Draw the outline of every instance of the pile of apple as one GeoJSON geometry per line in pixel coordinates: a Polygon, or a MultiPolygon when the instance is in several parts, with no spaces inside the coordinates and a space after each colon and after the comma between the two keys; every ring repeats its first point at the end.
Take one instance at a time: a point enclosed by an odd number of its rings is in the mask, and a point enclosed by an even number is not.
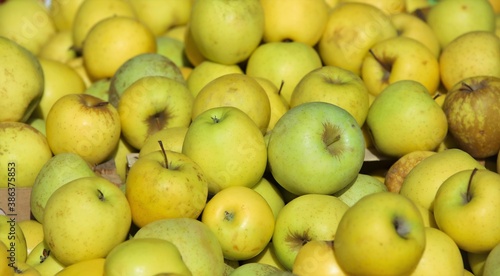
{"type": "Polygon", "coordinates": [[[234,275],[500,275],[500,1],[494,0],[177,0],[51,0],[0,0],[0,187],[7,191],[7,208],[0,217],[0,275],[234,275]],[[20,188],[30,188],[30,220],[16,221],[20,188]]]}

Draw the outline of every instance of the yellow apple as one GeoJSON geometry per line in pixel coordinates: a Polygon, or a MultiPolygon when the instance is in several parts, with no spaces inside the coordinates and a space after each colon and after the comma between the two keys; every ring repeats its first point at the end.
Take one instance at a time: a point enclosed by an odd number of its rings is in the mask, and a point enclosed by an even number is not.
{"type": "Polygon", "coordinates": [[[71,31],[73,25],[74,19],[78,10],[81,5],[85,0],[51,0],[50,4],[48,8],[49,10],[49,14],[53,21],[55,26],[58,31],[71,31]]]}
{"type": "Polygon", "coordinates": [[[474,253],[468,252],[466,254],[468,263],[472,272],[476,275],[483,275],[484,269],[484,265],[487,257],[490,252],[491,251],[487,251],[487,252],[478,253],[474,253]]]}
{"type": "Polygon", "coordinates": [[[9,264],[9,255],[8,248],[3,241],[0,241],[0,273],[1,275],[10,276],[14,276],[14,270],[9,264]]]}
{"type": "Polygon", "coordinates": [[[76,51],[72,48],[73,42],[72,38],[72,34],[70,30],[66,30],[64,31],[59,31],[50,37],[47,41],[41,48],[38,54],[38,57],[47,59],[54,60],[61,62],[66,63],[70,60],[76,57],[76,51]]]}
{"type": "Polygon", "coordinates": [[[334,65],[351,71],[356,74],[360,75],[362,62],[371,47],[378,42],[393,37],[397,36],[397,31],[388,15],[377,7],[369,4],[352,2],[339,4],[331,10],[327,24],[322,37],[319,42],[318,49],[324,65],[334,65]]]}
{"type": "Polygon", "coordinates": [[[192,120],[195,120],[198,115],[212,108],[226,106],[230,106],[238,108],[250,117],[262,133],[266,133],[268,126],[271,112],[269,99],[266,92],[258,82],[254,78],[244,74],[234,73],[220,76],[210,82],[202,88],[194,99],[192,110],[192,120]]]}
{"type": "Polygon", "coordinates": [[[171,37],[165,36],[156,36],[157,49],[157,53],[162,55],[170,59],[174,64],[180,68],[190,66],[190,64],[187,60],[184,50],[185,48],[184,43],[180,40],[171,37]]]}
{"type": "Polygon", "coordinates": [[[385,192],[388,190],[384,183],[372,176],[367,174],[359,173],[355,180],[341,190],[332,194],[345,203],[350,207],[354,205],[358,201],[362,198],[372,193],[385,192]]]}
{"type": "Polygon", "coordinates": [[[409,13],[399,13],[391,16],[391,20],[393,24],[397,30],[399,35],[402,36],[412,38],[419,41],[423,44],[433,53],[436,58],[438,58],[441,50],[441,47],[434,32],[425,21],[424,21],[417,16],[413,14],[409,13]]]}
{"type": "Polygon", "coordinates": [[[78,56],[76,57],[71,59],[66,63],[69,65],[73,68],[75,69],[75,70],[85,82],[87,88],[96,80],[91,80],[83,63],[83,58],[82,56],[78,56]]]}
{"type": "Polygon", "coordinates": [[[435,220],[434,215],[432,211],[426,208],[419,204],[415,204],[417,208],[420,212],[422,216],[423,222],[425,227],[431,227],[439,229],[435,220]]]}
{"type": "Polygon", "coordinates": [[[14,275],[35,276],[44,276],[39,272],[32,266],[25,263],[18,263],[18,264],[15,268],[13,276],[14,275]]]}
{"type": "Polygon", "coordinates": [[[269,42],[292,41],[301,42],[311,46],[316,45],[322,35],[327,22],[329,9],[325,0],[295,0],[291,1],[269,0],[260,0],[264,11],[265,21],[263,39],[265,43],[269,42]],[[293,20],[289,19],[293,16],[293,20]]]}
{"type": "Polygon", "coordinates": [[[243,260],[239,261],[240,264],[253,263],[262,263],[274,266],[280,269],[281,270],[286,271],[285,267],[280,263],[276,255],[275,249],[272,243],[272,241],[270,241],[264,249],[256,256],[247,260],[243,260]]]}
{"type": "Polygon", "coordinates": [[[179,127],[166,128],[161,130],[149,136],[145,141],[139,152],[139,157],[154,151],[160,150],[159,146],[158,141],[162,141],[165,150],[168,150],[176,152],[182,152],[182,148],[184,141],[184,139],[188,129],[188,126],[183,126],[179,127]]]}
{"type": "Polygon", "coordinates": [[[65,267],[60,261],[55,258],[50,249],[47,243],[43,239],[30,253],[27,258],[26,263],[27,265],[31,266],[34,270],[38,271],[42,275],[54,275],[65,267]]]}
{"type": "Polygon", "coordinates": [[[136,153],[138,151],[128,143],[126,142],[124,137],[122,136],[121,135],[118,144],[115,148],[114,152],[111,155],[115,165],[116,169],[116,173],[119,177],[121,181],[121,183],[125,183],[126,177],[128,170],[128,163],[127,156],[132,153],[136,153]]]}
{"type": "Polygon", "coordinates": [[[104,265],[107,258],[96,258],[88,260],[85,261],[81,261],[65,267],[54,275],[58,276],[75,276],[98,275],[104,275],[104,265]]]}
{"type": "Polygon", "coordinates": [[[47,140],[53,153],[71,152],[76,153],[83,157],[86,161],[92,165],[96,165],[106,160],[113,151],[119,142],[121,130],[120,121],[120,117],[117,110],[110,104],[96,97],[86,94],[68,94],[60,98],[54,103],[47,116],[46,125],[47,140]]]}
{"type": "Polygon", "coordinates": [[[260,194],[267,202],[271,208],[273,212],[274,217],[276,218],[280,211],[285,205],[283,197],[280,191],[276,186],[278,184],[274,184],[264,177],[256,184],[251,188],[260,194]]]}
{"type": "Polygon", "coordinates": [[[334,241],[313,240],[306,243],[299,251],[294,262],[292,272],[297,275],[319,275],[342,276],[347,276],[336,260],[335,253],[333,247],[334,241]]]}
{"type": "Polygon", "coordinates": [[[211,81],[219,77],[227,74],[231,74],[238,73],[243,74],[243,70],[237,65],[230,65],[222,64],[207,60],[205,60],[193,68],[192,72],[191,72],[186,80],[187,85],[194,97],[198,95],[199,91],[211,81]]]}
{"type": "Polygon", "coordinates": [[[376,7],[386,13],[390,15],[394,14],[398,14],[405,13],[406,9],[406,0],[340,0],[339,4],[340,3],[343,3],[354,2],[370,4],[376,7]]]}
{"type": "Polygon", "coordinates": [[[497,275],[500,271],[500,243],[499,243],[489,252],[484,264],[484,268],[483,273],[484,276],[493,276],[497,275]]]}
{"type": "Polygon", "coordinates": [[[288,103],[282,95],[280,89],[282,86],[279,88],[271,81],[269,79],[261,77],[253,77],[259,83],[266,93],[268,97],[270,105],[270,117],[266,133],[269,133],[274,127],[277,122],[290,108],[288,103]]]}
{"type": "Polygon", "coordinates": [[[15,216],[4,215],[0,215],[0,240],[7,248],[6,252],[7,254],[6,259],[8,266],[13,267],[20,263],[26,262],[27,256],[27,247],[26,240],[22,231],[17,221],[15,216]]]}
{"type": "Polygon", "coordinates": [[[406,12],[409,13],[413,13],[418,10],[423,9],[430,7],[432,3],[427,0],[406,0],[406,12]]]}
{"type": "Polygon", "coordinates": [[[202,63],[203,61],[207,60],[200,51],[198,46],[194,40],[193,37],[191,30],[190,24],[187,24],[185,33],[184,37],[185,53],[188,60],[191,64],[195,67],[202,63]]]}
{"type": "Polygon", "coordinates": [[[421,150],[418,150],[407,153],[399,158],[391,165],[386,173],[384,183],[387,187],[390,192],[399,193],[402,184],[404,180],[407,175],[411,170],[415,166],[421,161],[429,156],[430,156],[436,153],[433,151],[421,150]]]}
{"type": "Polygon", "coordinates": [[[39,222],[38,221],[33,219],[28,219],[30,220],[24,220],[19,222],[18,224],[22,231],[25,237],[27,249],[27,254],[29,255],[35,246],[42,242],[44,236],[43,233],[43,225],[39,222]]]}

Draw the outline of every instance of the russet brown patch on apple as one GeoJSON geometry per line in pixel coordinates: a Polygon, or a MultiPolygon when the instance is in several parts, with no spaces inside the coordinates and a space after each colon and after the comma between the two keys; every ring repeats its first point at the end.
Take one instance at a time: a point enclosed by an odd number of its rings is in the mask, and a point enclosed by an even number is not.
{"type": "Polygon", "coordinates": [[[291,230],[287,236],[286,235],[285,242],[290,244],[291,246],[290,247],[295,249],[297,250],[307,243],[312,240],[312,239],[309,234],[309,228],[307,228],[301,233],[292,233],[291,230]]]}
{"type": "Polygon", "coordinates": [[[145,120],[148,126],[148,135],[151,135],[155,133],[164,128],[172,117],[169,112],[165,110],[152,115],[145,120]]]}
{"type": "Polygon", "coordinates": [[[341,153],[342,149],[338,147],[337,148],[337,143],[340,139],[341,138],[342,130],[338,127],[327,122],[328,123],[323,123],[324,130],[322,135],[322,139],[325,146],[331,155],[335,156],[341,153]]]}

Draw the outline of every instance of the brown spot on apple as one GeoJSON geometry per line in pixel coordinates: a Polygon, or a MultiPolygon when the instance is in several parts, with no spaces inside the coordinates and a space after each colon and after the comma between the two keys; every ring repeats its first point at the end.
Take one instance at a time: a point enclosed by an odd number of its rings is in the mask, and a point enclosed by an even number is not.
{"type": "Polygon", "coordinates": [[[326,148],[330,153],[333,156],[339,155],[342,151],[343,150],[340,146],[339,148],[337,142],[341,140],[342,131],[339,127],[331,124],[332,123],[327,122],[323,123],[324,131],[323,129],[322,140],[326,148]]]}
{"type": "Polygon", "coordinates": [[[303,246],[307,243],[312,240],[312,239],[309,234],[309,229],[305,229],[302,233],[292,233],[292,231],[289,231],[289,234],[285,237],[285,242],[289,244],[291,248],[297,251],[303,246]]]}

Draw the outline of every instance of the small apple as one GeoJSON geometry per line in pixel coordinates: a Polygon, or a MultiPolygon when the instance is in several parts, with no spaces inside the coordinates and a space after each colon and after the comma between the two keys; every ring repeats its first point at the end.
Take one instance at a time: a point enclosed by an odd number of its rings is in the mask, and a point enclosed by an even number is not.
{"type": "MultiPolygon", "coordinates": [[[[72,47],[73,42],[72,37],[72,32],[69,30],[65,30],[63,31],[58,31],[49,38],[46,43],[41,46],[38,56],[40,58],[52,60],[64,63],[68,62],[76,57],[76,51],[72,47]]],[[[83,0],[76,0],[81,1],[83,0]]]]}
{"type": "Polygon", "coordinates": [[[58,260],[55,257],[52,253],[46,241],[42,241],[36,246],[28,256],[27,261],[26,259],[26,264],[30,266],[37,271],[42,275],[54,275],[63,269],[65,266],[58,260]]]}
{"type": "Polygon", "coordinates": [[[483,276],[493,276],[497,275],[500,271],[500,243],[499,243],[489,252],[484,264],[483,276]]]}
{"type": "Polygon", "coordinates": [[[276,274],[282,271],[278,268],[274,266],[266,264],[260,263],[248,263],[240,266],[236,268],[231,272],[230,276],[246,276],[250,275],[255,276],[264,276],[279,275],[281,274],[276,274]]]}
{"type": "Polygon", "coordinates": [[[269,180],[263,177],[257,184],[252,187],[252,189],[260,194],[267,202],[271,208],[273,212],[275,219],[285,204],[284,201],[283,196],[278,188],[275,183],[271,183],[269,180]]]}
{"type": "Polygon", "coordinates": [[[387,187],[380,181],[374,177],[366,174],[359,173],[355,180],[349,184],[341,190],[334,193],[333,196],[335,196],[345,203],[350,207],[354,205],[358,201],[362,198],[370,194],[379,192],[383,192],[387,191],[387,187]]]}
{"type": "Polygon", "coordinates": [[[470,265],[470,269],[474,274],[475,275],[483,275],[484,269],[484,265],[490,251],[486,251],[486,252],[479,253],[475,253],[467,252],[466,255],[468,263],[469,267],[470,265]]]}
{"type": "Polygon", "coordinates": [[[237,65],[232,65],[222,64],[207,60],[205,60],[193,68],[192,72],[191,72],[186,80],[187,86],[195,98],[201,89],[211,81],[221,76],[228,74],[244,74],[243,70],[237,65]]]}
{"type": "Polygon", "coordinates": [[[22,231],[17,221],[15,216],[11,216],[0,214],[0,242],[4,244],[7,248],[6,252],[7,254],[6,258],[8,266],[12,267],[20,263],[24,263],[27,258],[27,247],[26,240],[22,231]]]}
{"type": "Polygon", "coordinates": [[[43,225],[39,222],[37,220],[31,219],[27,219],[29,220],[24,220],[19,222],[18,224],[25,237],[27,249],[27,254],[29,255],[35,246],[39,244],[43,239],[44,238],[43,231],[43,225]]]}
{"type": "Polygon", "coordinates": [[[289,109],[289,104],[281,94],[281,89],[284,83],[283,81],[280,87],[277,87],[273,82],[266,78],[260,77],[253,77],[262,87],[266,93],[268,97],[270,105],[270,117],[266,132],[266,134],[270,132],[274,127],[277,122],[289,109]]]}
{"type": "Polygon", "coordinates": [[[156,133],[149,135],[144,142],[144,143],[139,152],[139,157],[147,154],[151,152],[159,150],[158,141],[162,141],[162,143],[165,149],[176,152],[182,152],[183,145],[185,136],[188,130],[188,126],[182,126],[178,127],[165,128],[156,132],[156,133]]]}
{"type": "Polygon", "coordinates": [[[65,267],[61,270],[54,275],[56,276],[75,276],[98,275],[104,275],[104,265],[107,258],[95,258],[89,260],[81,261],[65,267]]]}
{"type": "Polygon", "coordinates": [[[248,263],[263,263],[274,266],[284,271],[286,270],[282,264],[279,261],[276,255],[275,249],[271,240],[262,251],[256,256],[247,260],[243,260],[239,261],[240,265],[248,263]]]}
{"type": "Polygon", "coordinates": [[[294,262],[292,272],[298,275],[320,275],[343,276],[347,275],[341,268],[336,259],[333,245],[334,241],[313,240],[306,243],[299,251],[294,262]]]}
{"type": "Polygon", "coordinates": [[[415,150],[417,151],[412,151],[404,155],[399,158],[390,166],[385,175],[384,183],[389,191],[392,192],[399,193],[402,184],[404,180],[407,175],[419,162],[428,157],[436,153],[435,151],[419,150],[415,150]]]}
{"type": "MultiPolygon", "coordinates": [[[[395,27],[398,31],[398,35],[414,39],[421,42],[423,44],[433,53],[436,58],[438,58],[441,51],[441,47],[437,38],[434,32],[426,22],[414,14],[408,13],[399,13],[391,15],[391,20],[395,27]]],[[[422,0],[425,2],[427,0],[422,0]]]]}
{"type": "Polygon", "coordinates": [[[50,16],[53,20],[55,26],[58,32],[65,31],[71,31],[73,24],[74,18],[79,8],[84,1],[85,0],[51,0],[50,4],[48,7],[50,16]]]}
{"type": "Polygon", "coordinates": [[[408,275],[414,270],[422,256],[426,246],[425,231],[421,215],[414,203],[404,196],[389,192],[381,192],[365,196],[347,210],[340,220],[334,240],[334,252],[340,267],[349,275],[408,275]],[[392,258],[380,258],[388,255],[392,258]]]}

